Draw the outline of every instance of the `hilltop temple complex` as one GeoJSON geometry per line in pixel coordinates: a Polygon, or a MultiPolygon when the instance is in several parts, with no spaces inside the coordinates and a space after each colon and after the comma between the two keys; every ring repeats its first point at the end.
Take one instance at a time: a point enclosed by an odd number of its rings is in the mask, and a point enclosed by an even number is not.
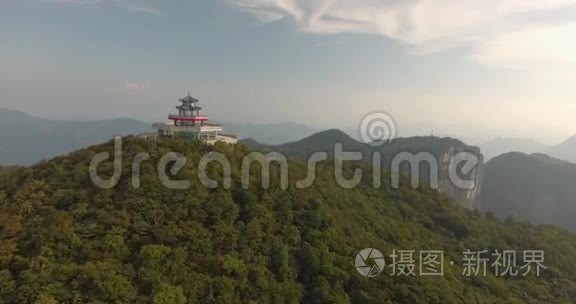
{"type": "Polygon", "coordinates": [[[160,123],[156,123],[152,126],[157,130],[157,137],[176,137],[185,138],[193,140],[199,140],[207,144],[212,145],[218,142],[222,142],[230,144],[237,144],[238,137],[231,135],[222,134],[223,129],[222,125],[208,123],[208,116],[200,114],[202,108],[198,106],[199,100],[192,97],[188,94],[187,96],[179,100],[182,104],[176,107],[179,113],[168,115],[169,122],[160,123]]]}

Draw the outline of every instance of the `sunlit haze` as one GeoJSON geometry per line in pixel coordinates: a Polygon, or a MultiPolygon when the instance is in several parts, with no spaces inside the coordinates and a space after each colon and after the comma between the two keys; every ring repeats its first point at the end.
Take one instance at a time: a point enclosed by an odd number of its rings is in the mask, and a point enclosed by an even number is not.
{"type": "Polygon", "coordinates": [[[206,111],[219,121],[264,123],[279,122],[296,122],[320,128],[354,129],[363,115],[374,110],[386,110],[397,118],[401,135],[442,134],[474,139],[500,136],[532,138],[547,143],[556,143],[576,133],[576,28],[576,0],[262,0],[137,1],[133,0],[0,0],[0,107],[20,110],[42,117],[73,120],[130,117],[147,121],[164,120],[168,110],[188,91],[201,100],[206,111]]]}

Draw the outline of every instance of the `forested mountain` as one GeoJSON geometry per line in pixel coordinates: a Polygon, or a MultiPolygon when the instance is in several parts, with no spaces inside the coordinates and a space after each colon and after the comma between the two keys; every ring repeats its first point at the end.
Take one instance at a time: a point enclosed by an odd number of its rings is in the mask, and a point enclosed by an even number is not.
{"type": "Polygon", "coordinates": [[[513,152],[518,152],[526,154],[534,154],[539,153],[546,154],[555,158],[576,163],[576,136],[574,136],[557,145],[545,145],[531,139],[507,138],[498,137],[493,140],[483,143],[479,145],[487,161],[497,156],[513,152]]]}
{"type": "MultiPolygon", "coordinates": [[[[483,156],[479,148],[467,145],[459,140],[451,138],[444,138],[429,136],[402,138],[397,138],[383,145],[373,146],[357,141],[341,130],[333,129],[314,134],[299,141],[278,145],[265,145],[253,140],[243,140],[244,144],[255,149],[268,152],[279,152],[296,159],[307,160],[310,155],[316,152],[326,152],[329,156],[333,156],[336,143],[342,144],[343,151],[350,152],[361,152],[366,163],[373,164],[373,153],[379,153],[381,157],[382,168],[389,171],[395,157],[404,152],[408,152],[414,155],[421,153],[430,153],[437,160],[439,169],[439,190],[449,195],[461,204],[470,209],[476,209],[483,178],[483,156]],[[477,186],[473,189],[462,189],[455,186],[448,176],[448,167],[454,156],[461,152],[467,152],[477,157],[478,164],[475,170],[462,178],[475,181],[477,186]]],[[[425,169],[429,167],[421,166],[420,176],[423,182],[429,184],[430,176],[425,169]]],[[[402,173],[408,175],[411,169],[404,163],[400,169],[402,173]]]]}
{"type": "Polygon", "coordinates": [[[0,165],[28,165],[46,159],[73,151],[87,146],[106,141],[115,136],[122,135],[136,134],[146,132],[150,129],[150,124],[127,118],[96,121],[62,121],[45,119],[31,116],[23,112],[9,110],[0,108],[0,165]]]}
{"type": "Polygon", "coordinates": [[[531,139],[511,138],[498,137],[490,141],[486,142],[479,145],[485,157],[486,161],[506,153],[515,152],[519,152],[529,154],[538,153],[542,153],[546,151],[550,147],[531,139]]]}
{"type": "Polygon", "coordinates": [[[509,153],[493,159],[486,164],[484,186],[481,197],[482,209],[493,213],[503,218],[510,216],[525,220],[529,220],[535,223],[553,224],[576,232],[576,189],[575,185],[576,177],[576,164],[563,161],[541,154],[528,155],[520,153],[509,153]]]}
{"type": "MultiPolygon", "coordinates": [[[[209,146],[164,140],[153,151],[151,159],[142,164],[140,188],[132,188],[132,160],[137,153],[151,150],[148,141],[133,138],[125,138],[122,175],[116,188],[105,190],[94,186],[89,176],[88,167],[96,152],[114,152],[112,143],[92,147],[27,168],[20,168],[0,178],[0,299],[2,303],[223,303],[519,303],[574,303],[576,295],[576,237],[554,227],[538,227],[509,220],[503,223],[494,218],[456,206],[447,197],[425,188],[417,190],[405,186],[393,191],[383,176],[383,188],[375,189],[369,177],[357,188],[345,190],[337,186],[331,166],[326,164],[318,168],[316,182],[308,189],[295,189],[295,181],[306,177],[307,169],[299,162],[290,162],[290,188],[282,190],[274,173],[270,189],[259,187],[260,170],[252,170],[250,189],[241,188],[239,165],[248,150],[241,146],[209,146]],[[416,277],[390,276],[390,268],[375,278],[362,277],[355,268],[353,259],[363,248],[377,248],[389,256],[395,250],[444,250],[444,276],[416,277]],[[485,276],[464,276],[463,252],[467,250],[544,250],[546,255],[545,269],[539,278],[533,273],[525,277],[496,277],[491,271],[485,276]],[[227,156],[232,165],[232,189],[207,189],[197,180],[199,158],[207,152],[220,152],[227,156]],[[171,190],[163,186],[156,172],[160,156],[169,151],[178,152],[189,158],[185,168],[172,178],[193,181],[187,190],[171,190]]],[[[102,176],[112,176],[112,163],[106,163],[98,169],[102,176]]],[[[208,175],[219,180],[219,165],[213,164],[208,167],[208,175]]]]}
{"type": "Polygon", "coordinates": [[[369,146],[354,139],[344,132],[338,129],[332,129],[319,132],[307,137],[301,139],[297,141],[290,142],[277,145],[270,145],[262,143],[254,139],[248,139],[242,140],[242,143],[249,147],[262,151],[270,152],[272,151],[282,153],[289,157],[305,160],[312,154],[318,152],[326,152],[331,156],[334,154],[335,144],[338,143],[342,144],[344,150],[349,151],[360,152],[367,156],[369,155],[371,149],[369,146]]]}
{"type": "Polygon", "coordinates": [[[560,159],[572,162],[572,163],[576,163],[576,136],[570,138],[558,145],[552,147],[547,150],[547,154],[560,159]]]}

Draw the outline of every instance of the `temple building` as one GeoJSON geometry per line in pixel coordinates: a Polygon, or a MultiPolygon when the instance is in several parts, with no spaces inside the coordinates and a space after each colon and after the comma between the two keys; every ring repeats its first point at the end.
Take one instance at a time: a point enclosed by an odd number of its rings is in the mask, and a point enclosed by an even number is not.
{"type": "Polygon", "coordinates": [[[217,142],[222,142],[230,144],[235,144],[239,141],[237,136],[221,134],[224,128],[220,125],[208,123],[208,117],[199,112],[203,109],[198,106],[199,101],[189,95],[184,98],[180,99],[181,105],[176,107],[179,113],[169,115],[169,121],[164,123],[156,123],[152,126],[157,130],[158,137],[178,137],[199,140],[207,144],[213,145],[217,142]]]}

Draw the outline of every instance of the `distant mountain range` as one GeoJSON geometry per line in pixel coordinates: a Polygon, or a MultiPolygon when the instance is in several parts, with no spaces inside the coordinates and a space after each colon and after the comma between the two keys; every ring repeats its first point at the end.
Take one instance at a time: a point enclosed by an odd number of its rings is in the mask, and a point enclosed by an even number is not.
{"type": "Polygon", "coordinates": [[[479,145],[486,159],[489,160],[495,157],[506,153],[515,152],[519,152],[527,154],[532,154],[537,153],[546,154],[556,158],[576,163],[576,135],[557,145],[551,146],[543,144],[531,139],[511,138],[506,138],[498,137],[492,140],[479,145]]]}
{"type": "Polygon", "coordinates": [[[483,143],[479,145],[486,159],[489,160],[500,155],[511,152],[519,152],[531,154],[543,152],[549,147],[543,144],[531,139],[511,138],[506,138],[498,137],[494,139],[483,143]]]}
{"type": "MultiPolygon", "coordinates": [[[[37,117],[18,111],[0,108],[0,165],[28,165],[55,156],[67,153],[83,147],[105,141],[117,135],[137,134],[151,132],[151,123],[129,118],[124,118],[90,121],[74,121],[54,120],[37,117]]],[[[266,145],[282,146],[286,143],[295,142],[319,132],[320,130],[303,124],[289,123],[260,124],[221,122],[226,133],[234,134],[244,139],[251,139],[266,145]]],[[[558,145],[554,146],[547,146],[530,139],[498,138],[478,145],[486,161],[499,155],[510,152],[535,153],[544,153],[554,157],[576,163],[576,136],[575,136],[558,145]]]]}
{"type": "Polygon", "coordinates": [[[572,163],[576,163],[576,136],[573,136],[562,143],[558,145],[549,148],[546,154],[553,156],[560,159],[572,162],[572,163]]]}
{"type": "Polygon", "coordinates": [[[570,230],[576,231],[576,177],[576,164],[556,159],[543,154],[535,154],[529,155],[515,152],[502,155],[491,160],[486,164],[483,188],[480,199],[482,210],[489,211],[502,218],[512,216],[518,219],[527,220],[535,223],[556,225],[570,230]]]}
{"type": "Polygon", "coordinates": [[[31,116],[22,112],[4,109],[0,109],[0,165],[24,165],[31,164],[44,159],[63,154],[94,144],[105,141],[117,135],[125,135],[145,132],[150,129],[150,124],[127,118],[96,121],[62,121],[45,119],[31,116]]]}
{"type": "MultiPolygon", "coordinates": [[[[130,118],[123,118],[94,121],[67,121],[53,120],[35,117],[23,112],[0,108],[0,165],[29,165],[42,160],[68,153],[81,148],[106,141],[113,137],[151,132],[151,123],[140,121],[130,118]]],[[[254,138],[263,143],[274,144],[296,140],[318,131],[308,126],[291,123],[286,123],[262,125],[235,123],[223,123],[226,132],[237,135],[243,138],[254,138]]]]}
{"type": "Polygon", "coordinates": [[[243,123],[237,123],[223,122],[222,124],[226,133],[234,134],[242,138],[251,138],[266,144],[275,145],[297,140],[311,135],[320,131],[320,130],[302,124],[286,122],[288,123],[261,124],[243,123]]]}

